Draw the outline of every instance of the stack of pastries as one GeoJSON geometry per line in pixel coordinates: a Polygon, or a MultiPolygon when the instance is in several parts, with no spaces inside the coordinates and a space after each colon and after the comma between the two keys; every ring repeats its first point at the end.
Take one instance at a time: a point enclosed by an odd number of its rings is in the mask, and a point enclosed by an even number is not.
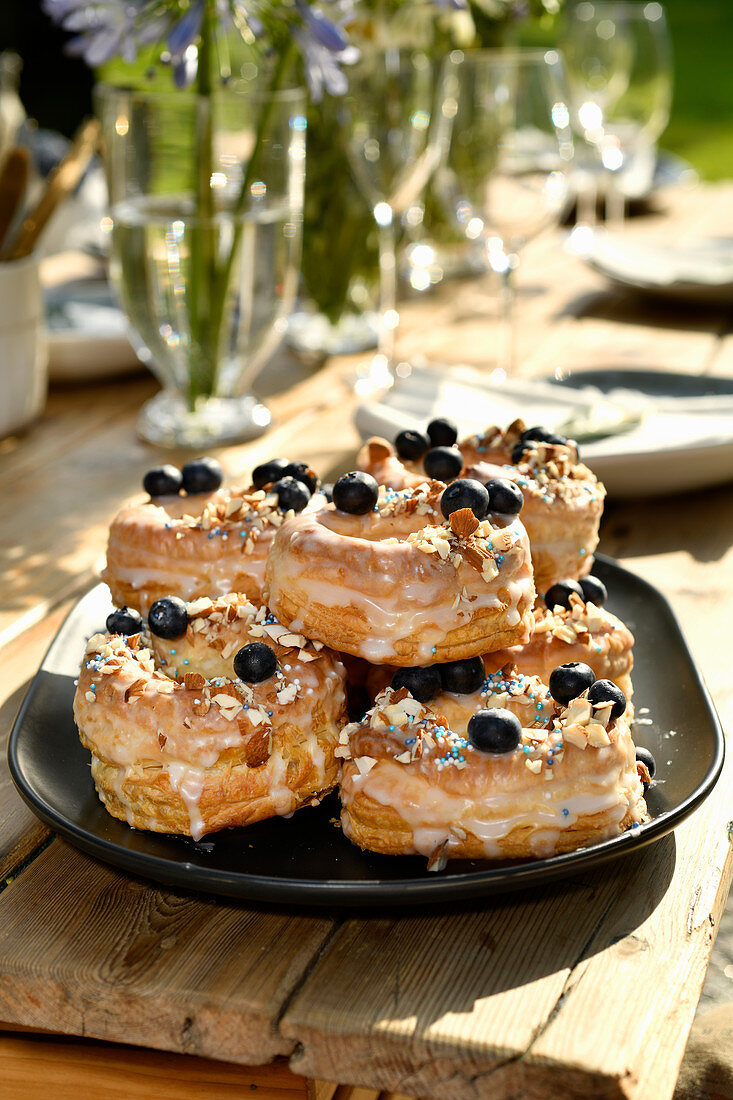
{"type": "Polygon", "coordinates": [[[654,771],[649,753],[635,749],[630,732],[633,636],[604,606],[607,592],[591,571],[605,492],[570,441],[520,422],[459,442],[456,427],[437,418],[423,432],[401,432],[394,443],[372,438],[359,454],[358,468],[325,487],[306,463],[275,459],[254,469],[249,484],[224,488],[222,469],[213,458],[154,468],[144,478],[146,497],[123,508],[111,525],[104,576],[116,606],[102,631],[88,641],[73,708],[99,796],[110,813],[136,827],[194,837],[312,806],[338,788],[344,834],[364,849],[387,854],[420,854],[437,870],[451,858],[489,859],[545,856],[598,842],[639,824],[648,816],[643,795],[654,771]]]}

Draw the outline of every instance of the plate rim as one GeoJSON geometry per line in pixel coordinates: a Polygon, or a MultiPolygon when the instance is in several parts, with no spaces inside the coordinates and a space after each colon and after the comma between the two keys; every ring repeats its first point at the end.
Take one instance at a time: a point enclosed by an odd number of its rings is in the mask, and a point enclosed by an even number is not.
{"type": "Polygon", "coordinates": [[[715,705],[669,601],[655,586],[606,555],[596,554],[596,560],[623,575],[628,575],[662,604],[674,624],[678,638],[688,658],[692,674],[708,710],[715,736],[715,750],[703,780],[681,803],[652,820],[615,837],[584,848],[509,866],[493,867],[441,877],[349,880],[275,878],[243,872],[234,873],[127,849],[92,832],[65,817],[39,795],[23,771],[20,757],[25,715],[30,706],[36,681],[68,622],[84,598],[105,585],[98,583],[81,596],[73,605],[51,641],[23,699],[10,732],[7,751],[8,769],[18,793],[36,816],[79,849],[108,864],[145,879],[186,890],[278,904],[380,906],[443,902],[503,894],[537,883],[543,883],[570,876],[656,842],[685,820],[709,795],[719,779],[725,759],[725,738],[715,705]]]}

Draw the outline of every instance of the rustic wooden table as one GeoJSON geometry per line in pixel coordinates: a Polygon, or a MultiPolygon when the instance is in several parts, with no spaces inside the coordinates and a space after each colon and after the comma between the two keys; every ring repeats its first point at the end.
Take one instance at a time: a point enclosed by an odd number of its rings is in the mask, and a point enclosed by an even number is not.
{"type": "MultiPolygon", "coordinates": [[[[18,799],[3,766],[0,791],[0,1020],[84,1038],[87,1042],[9,1031],[0,1040],[4,1082],[16,1097],[71,1096],[84,1086],[92,1096],[231,1096],[249,1087],[262,1096],[331,1096],[335,1086],[316,1086],[316,1078],[365,1086],[336,1091],[341,1100],[405,1094],[447,1100],[487,1097],[630,1097],[657,1100],[671,1095],[731,878],[731,763],[713,795],[671,838],[578,880],[488,902],[404,912],[319,912],[277,909],[157,888],[96,862],[49,834],[18,799]],[[89,1037],[198,1056],[186,1059],[90,1043],[89,1037]],[[271,1071],[242,1069],[278,1060],[271,1071]]],[[[158,456],[134,439],[134,415],[154,383],[138,378],[52,391],[45,415],[28,435],[0,442],[2,591],[0,626],[3,728],[7,731],[43,651],[74,600],[94,582],[111,516],[158,456]]],[[[558,367],[623,366],[733,375],[731,313],[656,306],[609,287],[547,237],[528,248],[520,285],[519,358],[527,375],[558,367]]],[[[733,487],[608,506],[600,548],[665,591],[682,623],[727,728],[733,728],[733,685],[728,656],[733,600],[733,487]]],[[[348,467],[358,442],[351,420],[350,363],[336,360],[314,375],[282,355],[262,378],[277,424],[266,438],[220,456],[233,475],[279,452],[307,459],[325,475],[348,467]]],[[[403,310],[402,352],[485,365],[496,337],[480,286],[453,284],[403,310]]],[[[733,185],[663,196],[661,212],[637,220],[636,231],[675,234],[733,230],[733,185]]]]}

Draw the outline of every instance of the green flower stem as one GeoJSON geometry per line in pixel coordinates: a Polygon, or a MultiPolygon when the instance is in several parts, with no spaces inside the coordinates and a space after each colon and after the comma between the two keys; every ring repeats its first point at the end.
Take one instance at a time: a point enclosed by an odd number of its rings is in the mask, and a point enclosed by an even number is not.
{"type": "Polygon", "coordinates": [[[218,361],[219,327],[213,326],[214,316],[212,290],[215,282],[217,262],[217,232],[214,222],[214,199],[211,182],[214,165],[213,132],[213,86],[212,75],[214,58],[215,0],[206,0],[203,13],[197,72],[197,104],[196,108],[197,162],[195,181],[195,221],[190,234],[190,263],[188,283],[189,320],[192,345],[189,364],[187,402],[193,412],[199,398],[211,395],[215,389],[218,361]]]}
{"type": "MultiPolygon", "coordinates": [[[[264,98],[258,121],[251,155],[246,168],[237,200],[231,211],[232,223],[232,245],[222,265],[216,273],[212,285],[211,318],[212,328],[219,336],[224,317],[227,295],[237,254],[240,247],[243,230],[243,219],[252,184],[255,180],[258,166],[274,105],[274,95],[280,89],[285,75],[289,67],[294,50],[292,39],[288,46],[280,53],[271,81],[268,95],[264,98]]],[[[246,385],[247,377],[243,372],[242,383],[246,385]]]]}

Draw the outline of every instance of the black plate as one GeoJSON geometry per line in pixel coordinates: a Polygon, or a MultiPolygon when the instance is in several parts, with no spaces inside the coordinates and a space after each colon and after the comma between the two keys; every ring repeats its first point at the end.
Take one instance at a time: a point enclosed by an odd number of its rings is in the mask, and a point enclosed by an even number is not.
{"type": "Polygon", "coordinates": [[[623,835],[579,851],[543,859],[504,862],[454,861],[441,873],[429,873],[423,858],[378,856],[360,851],[332,824],[339,811],[335,795],[316,808],[303,810],[290,820],[276,818],[246,828],[225,830],[196,843],[189,839],[138,831],[108,815],[97,798],[90,773],[89,756],[80,744],[72,716],[74,685],[86,638],[102,626],[110,606],[106,586],[99,585],[76,605],[52,644],[28,692],[11,733],[8,756],[11,775],[23,798],[44,822],[86,852],[123,869],[168,885],[244,898],[304,904],[345,905],[427,903],[496,893],[570,875],[656,840],[684,819],[710,792],[722,768],[724,748],[722,732],[711,701],[668,603],[652,586],[608,560],[598,559],[595,571],[610,590],[609,607],[625,621],[636,635],[634,680],[636,709],[649,707],[652,724],[636,726],[636,742],[651,748],[658,765],[657,778],[647,798],[653,820],[623,835]]]}

